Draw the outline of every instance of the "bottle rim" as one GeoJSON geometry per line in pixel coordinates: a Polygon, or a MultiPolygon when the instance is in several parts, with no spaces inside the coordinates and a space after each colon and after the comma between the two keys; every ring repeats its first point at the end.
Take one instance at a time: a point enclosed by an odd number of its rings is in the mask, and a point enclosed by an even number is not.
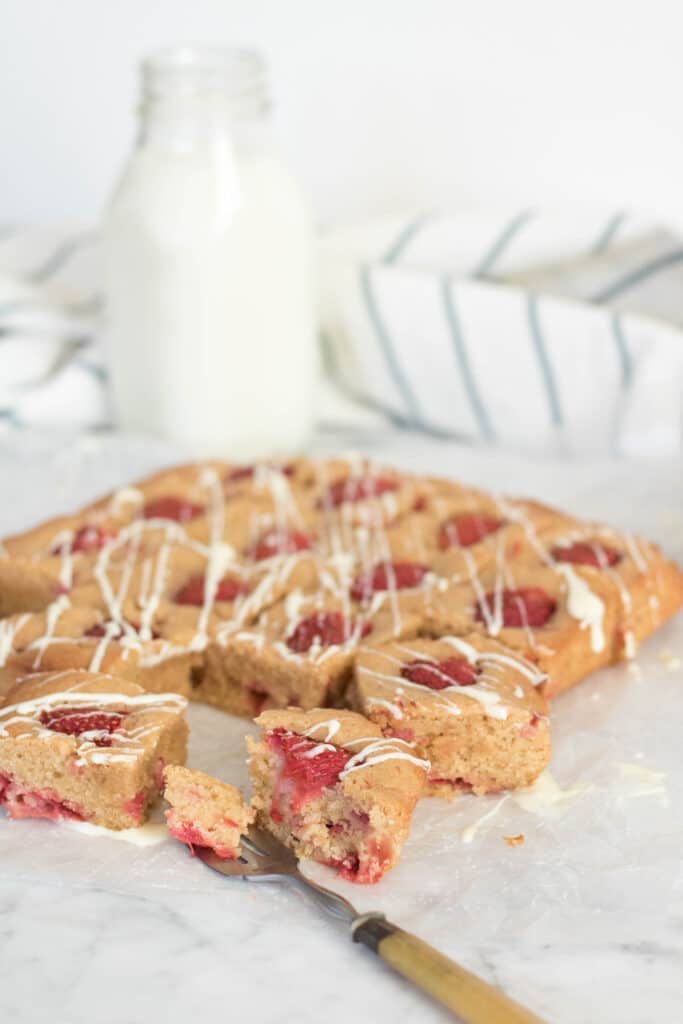
{"type": "Polygon", "coordinates": [[[142,89],[142,107],[146,108],[161,101],[176,100],[212,99],[226,104],[232,116],[239,117],[255,116],[269,108],[265,60],[258,51],[246,48],[197,43],[170,46],[148,54],[141,61],[142,89]]]}

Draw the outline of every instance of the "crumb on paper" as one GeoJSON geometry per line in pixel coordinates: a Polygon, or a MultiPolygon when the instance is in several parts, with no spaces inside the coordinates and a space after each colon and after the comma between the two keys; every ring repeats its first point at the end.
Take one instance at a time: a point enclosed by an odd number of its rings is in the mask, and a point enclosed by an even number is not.
{"type": "Polygon", "coordinates": [[[639,665],[636,661],[630,661],[627,665],[627,670],[629,674],[636,678],[641,678],[642,674],[641,669],[639,665]]]}
{"type": "Polygon", "coordinates": [[[523,834],[519,834],[515,836],[502,836],[507,845],[512,847],[522,845],[524,842],[525,838],[523,834]]]}

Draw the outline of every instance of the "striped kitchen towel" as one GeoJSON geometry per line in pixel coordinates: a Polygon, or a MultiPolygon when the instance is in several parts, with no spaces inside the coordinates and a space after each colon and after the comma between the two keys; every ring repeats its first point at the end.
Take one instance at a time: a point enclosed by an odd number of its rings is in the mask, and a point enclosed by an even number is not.
{"type": "Polygon", "coordinates": [[[578,210],[536,212],[529,210],[501,216],[490,213],[426,213],[385,219],[326,231],[320,245],[322,327],[327,368],[347,397],[399,426],[437,435],[549,453],[672,454],[683,447],[683,245],[669,231],[649,219],[633,215],[578,210]]]}
{"type": "MultiPolygon", "coordinates": [[[[683,448],[683,246],[670,231],[648,218],[631,214],[569,210],[507,213],[427,213],[383,219],[324,231],[319,238],[320,316],[329,387],[322,391],[320,419],[366,426],[379,421],[428,434],[552,453],[671,454],[683,448]]],[[[101,427],[113,425],[99,335],[102,295],[98,240],[95,232],[0,228],[0,427],[51,426],[101,427]]]]}
{"type": "Polygon", "coordinates": [[[0,227],[0,429],[31,425],[45,427],[57,424],[78,427],[100,427],[110,423],[106,376],[97,337],[101,298],[98,240],[95,232],[61,229],[0,227]]]}

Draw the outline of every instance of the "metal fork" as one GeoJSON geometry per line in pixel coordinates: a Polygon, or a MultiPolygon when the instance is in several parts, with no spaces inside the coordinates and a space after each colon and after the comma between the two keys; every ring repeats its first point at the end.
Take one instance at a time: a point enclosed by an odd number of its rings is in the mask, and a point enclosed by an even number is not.
{"type": "Polygon", "coordinates": [[[349,901],[301,874],[295,854],[264,830],[253,828],[242,839],[242,851],[240,859],[222,859],[206,848],[197,848],[197,855],[206,865],[222,875],[260,881],[288,881],[310,893],[320,907],[348,926],[353,941],[362,943],[379,956],[384,962],[442,1004],[468,1024],[544,1024],[539,1018],[481,979],[460,966],[417,937],[392,924],[380,913],[359,914],[349,901]]]}

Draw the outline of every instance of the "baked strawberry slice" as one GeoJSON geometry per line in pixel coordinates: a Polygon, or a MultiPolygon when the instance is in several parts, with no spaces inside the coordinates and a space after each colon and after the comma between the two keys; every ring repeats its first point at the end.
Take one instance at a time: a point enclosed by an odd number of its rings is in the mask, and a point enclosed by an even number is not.
{"type": "Polygon", "coordinates": [[[142,514],[145,519],[165,519],[181,523],[186,523],[196,518],[204,513],[204,507],[181,497],[171,495],[153,499],[145,505],[142,514]]]}
{"type": "Polygon", "coordinates": [[[477,606],[475,616],[478,621],[485,623],[495,616],[497,607],[501,609],[503,627],[512,628],[539,628],[545,625],[556,611],[556,601],[541,588],[532,587],[513,589],[505,589],[498,595],[494,592],[489,592],[477,606]]]}
{"type": "Polygon", "coordinates": [[[102,549],[105,545],[115,538],[116,532],[110,529],[94,524],[86,524],[75,531],[70,541],[64,544],[57,545],[52,551],[52,555],[60,555],[64,553],[88,553],[102,549]]]}
{"type": "MultiPolygon", "coordinates": [[[[178,604],[202,607],[205,600],[205,575],[198,575],[189,579],[174,596],[173,601],[178,604]]],[[[213,597],[214,602],[232,602],[249,592],[249,588],[245,581],[235,577],[226,577],[218,582],[213,597]]]]}
{"type": "Polygon", "coordinates": [[[40,718],[41,724],[51,731],[76,736],[86,733],[94,733],[92,740],[97,746],[106,747],[111,746],[111,734],[120,728],[125,712],[115,712],[92,708],[80,708],[64,707],[41,712],[40,718]]]}
{"type": "Polygon", "coordinates": [[[376,564],[373,569],[366,573],[357,576],[353,582],[350,593],[353,599],[360,602],[367,600],[376,592],[414,588],[420,585],[429,571],[428,567],[417,563],[407,562],[384,562],[376,564]]]}
{"type": "Polygon", "coordinates": [[[318,501],[321,507],[337,507],[345,503],[353,503],[377,498],[386,493],[394,491],[398,488],[398,482],[389,478],[378,476],[367,476],[363,477],[356,477],[342,478],[335,481],[328,487],[326,494],[318,501]]]}
{"type": "Polygon", "coordinates": [[[401,667],[401,676],[411,682],[428,687],[433,690],[441,690],[454,685],[467,686],[476,683],[478,674],[477,669],[463,658],[449,657],[440,661],[417,660],[401,667]]]}
{"type": "Polygon", "coordinates": [[[468,547],[481,541],[498,530],[504,524],[500,518],[487,514],[479,514],[473,513],[459,515],[448,520],[441,525],[438,539],[439,547],[444,550],[453,547],[468,547]]]}
{"type": "Polygon", "coordinates": [[[324,647],[344,644],[351,636],[365,637],[371,632],[372,626],[370,622],[364,621],[360,625],[350,622],[338,611],[317,612],[299,621],[287,638],[287,645],[292,652],[303,653],[309,651],[314,644],[324,647]]]}
{"type": "MultiPolygon", "coordinates": [[[[111,619],[103,622],[96,623],[84,632],[83,636],[91,638],[104,638],[107,634],[110,640],[115,641],[122,639],[126,632],[123,624],[118,622],[114,626],[111,619]]],[[[151,639],[159,639],[161,635],[155,628],[150,629],[151,639]]],[[[135,633],[139,632],[140,628],[139,624],[125,622],[135,633]]]]}
{"type": "Polygon", "coordinates": [[[258,561],[280,555],[287,555],[311,549],[314,539],[308,534],[299,530],[275,527],[262,535],[250,548],[247,552],[248,556],[258,561]]]}
{"type": "MultiPolygon", "coordinates": [[[[253,478],[257,467],[254,465],[246,465],[237,466],[228,473],[225,478],[226,483],[239,481],[253,478]]],[[[279,472],[288,477],[292,476],[294,472],[294,466],[288,464],[282,465],[274,464],[267,464],[267,468],[273,472],[279,472]]]]}
{"type": "MultiPolygon", "coordinates": [[[[266,734],[266,742],[270,749],[279,754],[282,759],[276,790],[279,790],[286,786],[292,807],[298,809],[311,799],[319,795],[324,789],[334,786],[339,780],[340,774],[352,756],[348,751],[328,744],[321,744],[282,728],[278,728],[266,734]]],[[[274,805],[278,802],[276,795],[274,805]]]]}
{"type": "Polygon", "coordinates": [[[550,553],[555,561],[593,567],[600,569],[611,567],[618,563],[622,556],[619,551],[598,541],[578,541],[569,545],[563,546],[555,546],[550,553]]]}

